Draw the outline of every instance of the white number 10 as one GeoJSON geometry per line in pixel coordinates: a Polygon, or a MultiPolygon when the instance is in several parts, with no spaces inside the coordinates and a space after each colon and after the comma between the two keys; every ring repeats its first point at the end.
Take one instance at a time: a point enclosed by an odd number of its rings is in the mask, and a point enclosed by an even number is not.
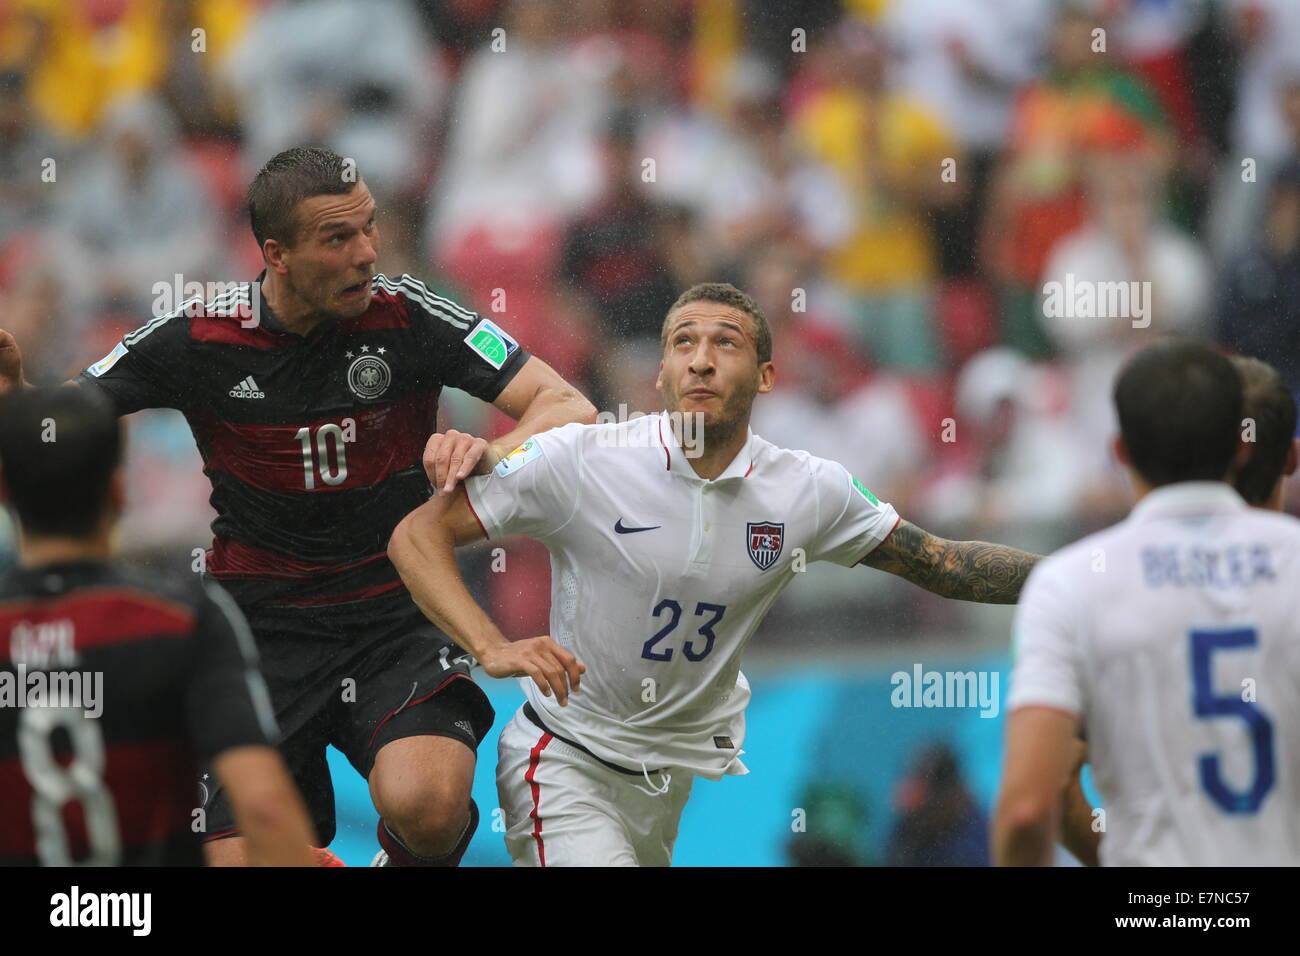
{"type": "Polygon", "coordinates": [[[316,472],[319,467],[320,479],[328,486],[336,486],[345,482],[347,477],[347,469],[344,431],[338,424],[330,423],[320,426],[317,430],[315,444],[316,456],[319,460],[319,466],[314,458],[310,430],[307,426],[299,429],[295,436],[302,444],[305,484],[307,490],[316,488],[316,472]],[[329,438],[334,438],[335,468],[330,469],[329,438]]]}

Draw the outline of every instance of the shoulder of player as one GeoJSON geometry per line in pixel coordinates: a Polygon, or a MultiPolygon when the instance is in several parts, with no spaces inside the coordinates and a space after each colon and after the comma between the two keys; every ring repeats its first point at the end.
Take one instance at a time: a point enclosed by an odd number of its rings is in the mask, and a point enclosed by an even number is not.
{"type": "Polygon", "coordinates": [[[78,590],[88,592],[110,592],[125,604],[153,608],[170,614],[190,616],[197,620],[205,600],[204,586],[197,574],[174,571],[138,568],[118,562],[100,566],[93,579],[85,582],[78,590]]]}
{"type": "Polygon", "coordinates": [[[809,479],[816,479],[823,475],[827,469],[838,469],[848,472],[846,468],[833,460],[822,458],[804,450],[791,449],[776,445],[756,434],[752,434],[750,449],[756,473],[761,470],[768,475],[784,471],[809,479]]]}
{"type": "Polygon", "coordinates": [[[1276,559],[1285,562],[1300,561],[1300,519],[1288,513],[1249,506],[1240,513],[1244,525],[1234,536],[1238,540],[1259,543],[1267,540],[1275,549],[1276,559]]]}
{"type": "Polygon", "coordinates": [[[1114,580],[1099,573],[1107,566],[1107,555],[1122,547],[1130,523],[1126,520],[1099,530],[1067,544],[1041,558],[1032,569],[1025,585],[1026,592],[1032,587],[1035,591],[1045,583],[1058,585],[1057,590],[1070,595],[1082,595],[1086,583],[1093,582],[1099,586],[1114,580]]]}
{"type": "MultiPolygon", "coordinates": [[[[161,305],[154,317],[123,335],[119,348],[129,351],[164,345],[169,351],[193,341],[214,338],[221,342],[232,336],[236,339],[257,333],[256,312],[250,303],[251,283],[235,284],[206,300],[200,297],[193,297],[182,302],[174,309],[163,311],[161,305]]],[[[111,360],[112,352],[104,361],[111,360]]]]}
{"type": "Polygon", "coordinates": [[[426,282],[408,273],[391,276],[378,272],[372,279],[372,292],[376,294],[387,294],[399,299],[408,307],[413,305],[421,312],[438,319],[456,328],[468,331],[481,318],[473,310],[433,291],[426,282]]]}
{"type": "Polygon", "coordinates": [[[650,415],[619,421],[599,421],[595,423],[572,422],[537,434],[531,439],[538,447],[541,453],[551,458],[561,457],[593,464],[625,464],[634,461],[629,455],[644,455],[648,450],[659,457],[646,460],[663,463],[663,439],[660,433],[658,416],[650,415]]]}
{"type": "Polygon", "coordinates": [[[645,426],[640,419],[624,422],[599,422],[593,423],[571,422],[534,435],[544,453],[553,454],[557,453],[584,454],[590,449],[626,447],[627,442],[619,440],[620,436],[629,436],[645,426]]]}
{"type": "Polygon", "coordinates": [[[154,599],[167,604],[182,605],[196,611],[205,601],[207,593],[198,574],[170,571],[146,570],[115,562],[108,570],[107,579],[112,585],[138,592],[147,599],[154,599]]]}

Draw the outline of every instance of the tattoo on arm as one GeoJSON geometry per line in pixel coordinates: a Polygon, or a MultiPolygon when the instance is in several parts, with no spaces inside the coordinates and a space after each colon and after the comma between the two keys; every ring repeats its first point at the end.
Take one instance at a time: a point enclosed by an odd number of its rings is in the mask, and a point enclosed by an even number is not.
{"type": "Polygon", "coordinates": [[[960,542],[939,538],[906,521],[901,521],[891,536],[860,563],[894,574],[943,597],[986,603],[1015,603],[1025,580],[1039,556],[1007,546],[979,541],[960,542]]]}

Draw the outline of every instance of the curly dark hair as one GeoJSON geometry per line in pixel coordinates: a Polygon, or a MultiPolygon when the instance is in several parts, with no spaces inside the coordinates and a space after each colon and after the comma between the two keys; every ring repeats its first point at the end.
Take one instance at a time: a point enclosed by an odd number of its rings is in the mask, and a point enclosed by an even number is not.
{"type": "Polygon", "coordinates": [[[760,363],[772,361],[772,344],[770,328],[765,315],[752,297],[729,283],[711,282],[696,284],[681,294],[668,310],[661,329],[661,347],[666,347],[669,322],[674,312],[689,303],[703,301],[729,306],[749,315],[754,322],[758,359],[760,363]]]}

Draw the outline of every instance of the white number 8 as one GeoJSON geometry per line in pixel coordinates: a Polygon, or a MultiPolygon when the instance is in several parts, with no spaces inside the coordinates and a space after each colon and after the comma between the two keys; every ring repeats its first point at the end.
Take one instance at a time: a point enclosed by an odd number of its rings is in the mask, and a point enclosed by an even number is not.
{"type": "Polygon", "coordinates": [[[102,733],[96,721],[87,719],[80,708],[24,708],[18,722],[17,739],[22,767],[34,791],[32,812],[39,859],[48,866],[112,866],[120,863],[121,843],[114,799],[102,780],[105,758],[102,733]],[[73,861],[62,817],[62,806],[74,800],[83,806],[90,849],[88,857],[81,861],[73,861]],[[53,732],[59,727],[65,727],[71,740],[73,759],[67,766],[61,766],[55,758],[51,744],[53,732]]]}

